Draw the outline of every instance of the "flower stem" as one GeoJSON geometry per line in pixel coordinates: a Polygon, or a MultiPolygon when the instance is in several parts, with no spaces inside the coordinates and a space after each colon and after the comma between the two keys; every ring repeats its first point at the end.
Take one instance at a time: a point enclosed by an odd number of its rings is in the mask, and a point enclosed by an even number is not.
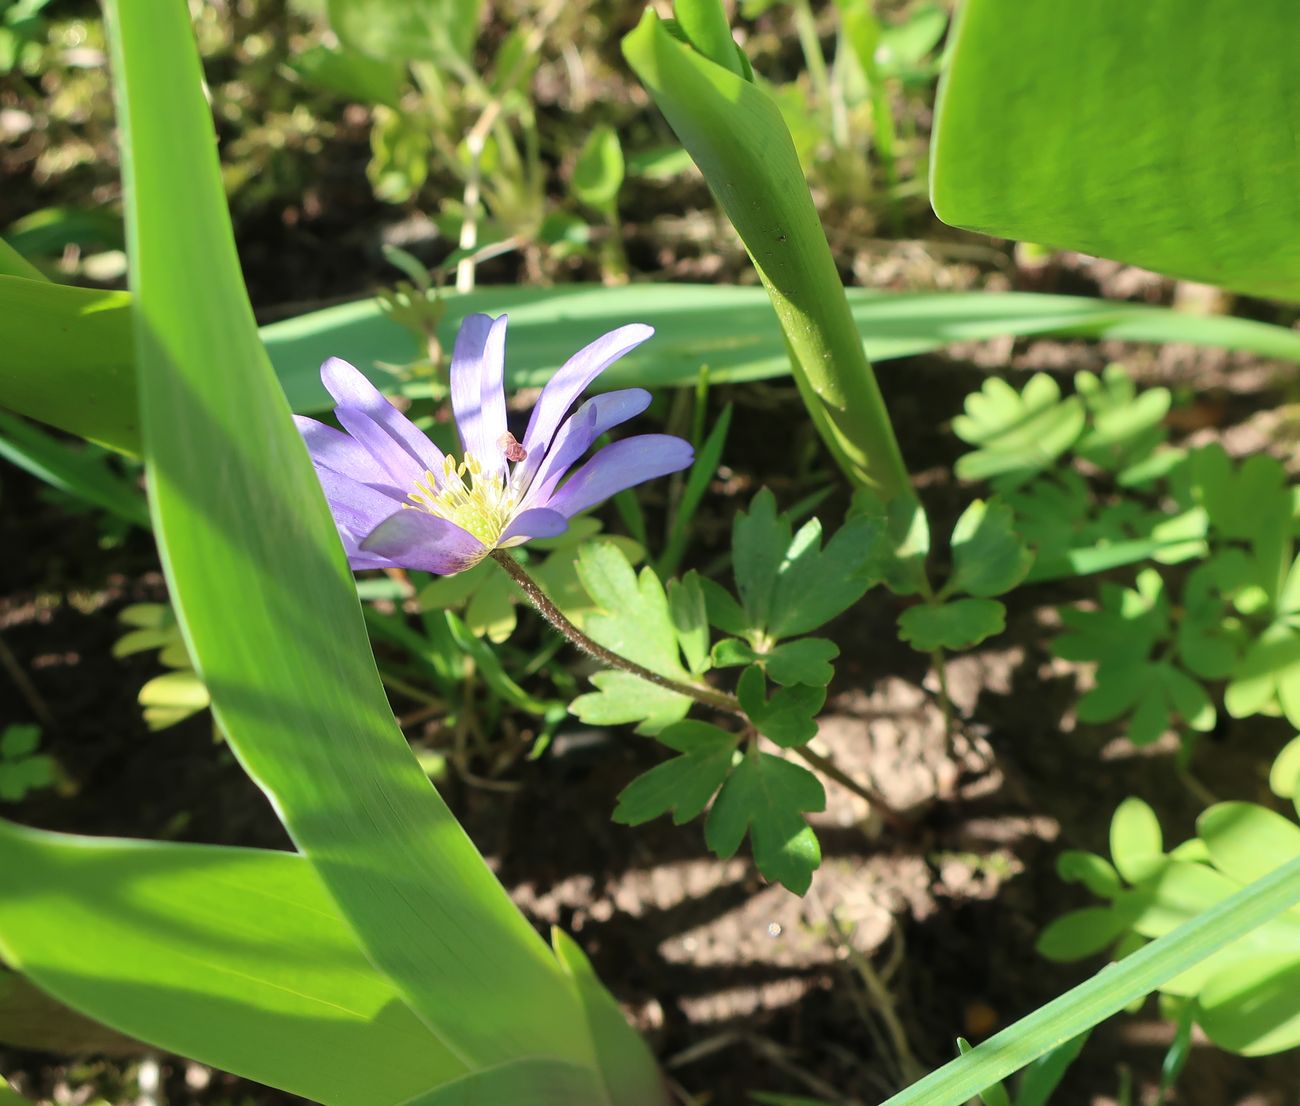
{"type": "Polygon", "coordinates": [[[511,577],[546,620],[574,645],[594,658],[612,667],[621,669],[659,686],[694,699],[703,704],[742,718],[746,716],[737,699],[732,695],[699,685],[681,682],[662,675],[638,663],[605,648],[578,629],[549,598],[523,567],[506,551],[497,549],[490,554],[511,577]]]}

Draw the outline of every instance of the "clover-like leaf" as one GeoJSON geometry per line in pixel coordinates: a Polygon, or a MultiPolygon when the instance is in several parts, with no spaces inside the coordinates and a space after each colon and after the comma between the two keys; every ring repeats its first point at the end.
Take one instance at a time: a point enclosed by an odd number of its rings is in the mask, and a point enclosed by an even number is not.
{"type": "Polygon", "coordinates": [[[965,414],[954,419],[952,427],[959,438],[978,449],[959,458],[954,471],[963,480],[1001,479],[1002,486],[1013,487],[1044,470],[1076,442],[1085,427],[1085,410],[1077,395],[1062,399],[1056,380],[1044,373],[1033,376],[1021,393],[1001,378],[990,377],[979,391],[966,396],[965,414]]]}
{"type": "Polygon", "coordinates": [[[766,694],[766,684],[761,667],[752,664],[742,673],[737,685],[737,695],[743,709],[759,732],[781,746],[791,748],[804,745],[817,734],[816,717],[825,702],[826,692],[823,686],[797,685],[779,688],[769,699],[766,694]]]}
{"type": "Polygon", "coordinates": [[[961,598],[938,604],[921,604],[904,611],[898,622],[900,638],[917,650],[928,653],[940,648],[958,650],[972,647],[1005,628],[1005,608],[998,600],[984,598],[961,598]]]}
{"type": "Polygon", "coordinates": [[[1280,798],[1294,800],[1300,813],[1300,736],[1296,736],[1288,743],[1273,761],[1269,777],[1269,786],[1273,793],[1280,798]]]}
{"type": "Polygon", "coordinates": [[[1229,716],[1242,718],[1261,713],[1269,715],[1284,714],[1293,725],[1300,726],[1300,629],[1286,621],[1277,621],[1268,626],[1247,649],[1235,667],[1224,693],[1224,704],[1229,716]]]}
{"type": "Polygon", "coordinates": [[[952,574],[940,595],[963,594],[986,598],[1004,594],[1022,581],[1033,564],[1034,558],[1017,532],[1014,513],[1005,503],[974,500],[958,519],[951,537],[952,574]]]}
{"type": "Polygon", "coordinates": [[[1056,868],[1058,876],[1065,882],[1082,884],[1091,892],[1099,897],[1111,899],[1119,894],[1123,885],[1118,873],[1110,862],[1097,854],[1076,850],[1066,850],[1057,857],[1056,868]]]}
{"type": "Polygon", "coordinates": [[[1071,962],[1096,954],[1111,945],[1129,929],[1128,921],[1124,914],[1109,906],[1092,906],[1069,912],[1056,919],[1041,931],[1035,944],[1036,952],[1048,959],[1060,962],[1071,962]]]}
{"type": "Polygon", "coordinates": [[[1066,631],[1052,643],[1051,650],[1056,656],[1073,661],[1091,661],[1099,663],[1132,664],[1149,659],[1156,644],[1167,636],[1169,629],[1169,610],[1162,577],[1154,568],[1141,571],[1133,590],[1106,583],[1100,590],[1100,605],[1098,609],[1060,608],[1058,612],[1066,631]]]}
{"type": "Polygon", "coordinates": [[[830,663],[840,652],[834,643],[822,638],[804,638],[781,643],[766,652],[760,652],[747,642],[729,638],[717,642],[713,649],[713,663],[720,668],[757,664],[776,682],[785,686],[804,684],[824,687],[833,678],[834,670],[830,663]]]}
{"type": "Polygon", "coordinates": [[[710,724],[697,721],[683,721],[663,728],[656,740],[681,754],[636,777],[620,794],[612,819],[621,824],[638,825],[666,813],[672,812],[674,824],[681,825],[701,814],[729,773],[739,737],[710,724]]]}
{"type": "Polygon", "coordinates": [[[1076,373],[1075,386],[1087,409],[1091,424],[1075,445],[1075,453],[1101,468],[1111,471],[1127,470],[1149,456],[1167,437],[1163,422],[1173,399],[1167,388],[1155,387],[1138,391],[1131,377],[1120,365],[1112,364],[1107,366],[1100,378],[1087,371],[1076,373]]]}
{"type": "Polygon", "coordinates": [[[802,815],[825,809],[825,792],[819,780],[807,770],[773,755],[751,751],[727,779],[715,800],[706,823],[706,844],[723,860],[735,855],[748,830],[755,861],[764,877],[779,882],[796,894],[804,894],[810,885],[812,874],[821,863],[821,850],[815,834],[802,815]]]}

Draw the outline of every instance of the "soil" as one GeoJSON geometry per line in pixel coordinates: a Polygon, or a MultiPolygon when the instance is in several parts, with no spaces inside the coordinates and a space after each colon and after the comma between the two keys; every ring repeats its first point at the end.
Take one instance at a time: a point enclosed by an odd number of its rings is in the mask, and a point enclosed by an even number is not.
{"type": "MultiPolygon", "coordinates": [[[[916,813],[906,834],[865,822],[862,800],[830,782],[828,810],[814,819],[827,858],[804,900],[764,883],[744,856],[720,863],[706,851],[698,825],[621,828],[608,820],[616,792],[659,758],[654,743],[620,732],[565,730],[541,760],[515,763],[489,790],[452,775],[442,790],[523,910],[543,929],[557,923],[576,936],[690,1101],[740,1106],[755,1089],[809,1095],[845,1103],[873,1103],[951,1055],[958,1034],[978,1041],[1082,979],[1099,964],[1052,965],[1032,950],[1040,926],[1085,898],[1056,880],[1053,858],[1064,847],[1104,850],[1109,815],[1121,796],[1137,794],[1154,804],[1172,840],[1187,835],[1202,804],[1178,781],[1169,744],[1138,751],[1106,729],[1075,725],[1076,673],[1043,648],[1054,605],[1087,591],[1078,584],[1026,589],[1012,597],[1008,633],[950,664],[949,680],[960,717],[952,752],[924,658],[899,646],[892,631],[898,601],[876,592],[831,630],[843,653],[818,741],[844,769],[870,779],[892,804],[916,813]]],[[[115,614],[128,603],[166,598],[150,541],[140,533],[105,551],[96,517],[71,513],[32,481],[6,469],[0,547],[17,552],[0,563],[0,642],[11,659],[0,687],[3,718],[44,722],[47,746],[75,785],[75,797],[46,792],[5,812],[23,823],[69,831],[284,848],[289,845],[269,806],[201,717],[157,734],[146,730],[134,697],[158,668],[148,655],[114,660],[115,614]]],[[[945,425],[992,358],[1020,373],[1037,368],[1097,367],[1118,354],[1145,379],[1195,377],[1201,399],[1236,424],[1211,427],[1236,452],[1268,445],[1251,421],[1280,401],[1281,368],[1208,353],[1041,342],[989,345],[883,365],[881,381],[938,530],[970,495],[947,477],[958,447],[945,425]]],[[[1061,1105],[1114,1102],[1126,1068],[1138,1089],[1135,1102],[1151,1102],[1171,1030],[1151,1003],[1100,1028],[1054,1100],[1061,1105]]],[[[742,405],[727,461],[734,475],[718,482],[699,519],[703,561],[747,488],[769,480],[784,497],[798,490],[766,445],[796,409],[792,389],[772,386],[717,396],[742,405]]],[[[1174,1099],[1183,1106],[1285,1106],[1300,1083],[1300,1055],[1245,1061],[1198,1042],[1174,1099]]],[[[8,1051],[0,1061],[26,1094],[64,1103],[131,1084],[124,1061],[8,1051]]],[[[1197,763],[1222,797],[1261,798],[1263,768],[1288,731],[1254,720],[1225,727],[1200,752],[1197,763]]],[[[165,1095],[172,1103],[277,1102],[289,1096],[165,1057],[165,1095]]],[[[524,643],[544,630],[525,620],[524,643]]]]}

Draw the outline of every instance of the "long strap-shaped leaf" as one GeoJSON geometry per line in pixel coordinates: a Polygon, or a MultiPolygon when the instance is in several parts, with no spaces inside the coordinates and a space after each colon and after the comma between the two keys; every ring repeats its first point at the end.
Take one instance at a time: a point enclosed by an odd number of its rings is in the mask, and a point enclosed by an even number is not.
{"type": "Polygon", "coordinates": [[[394,721],[377,675],[354,590],[327,507],[257,332],[240,273],[219,173],[212,123],[202,92],[200,64],[183,0],[111,0],[107,5],[121,133],[136,350],[154,526],[181,625],[231,747],[269,798],[374,962],[448,1048],[472,1068],[493,1066],[527,1055],[593,1065],[591,1046],[576,993],[557,962],[508,897],[424,775],[394,721]]]}
{"type": "Polygon", "coordinates": [[[1101,972],[891,1098],[882,1106],[960,1106],[983,1090],[1112,1015],[1271,918],[1300,903],[1300,862],[1297,858],[1170,933],[1101,972]]]}
{"type": "Polygon", "coordinates": [[[88,838],[27,830],[0,820],[0,868],[4,873],[4,893],[0,898],[0,956],[60,1001],[150,1044],[332,1106],[391,1106],[465,1074],[465,1068],[405,1005],[389,981],[369,964],[310,864],[297,853],[88,838]]]}
{"type": "MultiPolygon", "coordinates": [[[[601,388],[691,386],[706,362],[713,381],[737,382],[786,376],[792,371],[778,323],[762,288],[717,285],[638,284],[624,289],[572,284],[556,288],[492,287],[446,298],[441,334],[447,347],[465,314],[509,311],[511,323],[510,386],[540,387],[581,342],[634,319],[656,327],[656,339],[622,360],[601,377],[601,388]]],[[[130,452],[140,451],[129,294],[68,287],[0,275],[0,405],[130,452]]],[[[1300,334],[1281,326],[1235,317],[1190,315],[1165,308],[1080,297],[1013,292],[882,294],[852,288],[847,299],[866,354],[876,362],[927,352],[953,342],[1013,335],[1051,334],[1141,342],[1181,342],[1250,352],[1300,363],[1300,334]]],[[[293,410],[310,415],[332,403],[320,383],[319,365],[327,356],[341,356],[370,372],[378,362],[407,363],[419,355],[410,333],[385,315],[376,301],[368,300],[327,308],[265,326],[261,335],[293,410]]],[[[376,384],[392,388],[392,375],[374,370],[376,384]]]]}

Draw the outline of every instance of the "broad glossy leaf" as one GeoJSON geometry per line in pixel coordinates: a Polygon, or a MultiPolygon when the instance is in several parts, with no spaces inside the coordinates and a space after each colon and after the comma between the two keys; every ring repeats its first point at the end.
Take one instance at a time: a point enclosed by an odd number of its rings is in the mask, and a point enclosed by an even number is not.
{"type": "Polygon", "coordinates": [[[323,494],[258,336],[239,270],[187,8],[180,1],[147,6],[111,1],[108,8],[123,147],[138,369],[154,523],[177,615],[227,740],[315,868],[369,957],[451,1051],[476,1069],[534,1054],[590,1064],[593,1055],[570,982],[526,919],[519,913],[427,779],[396,723],[375,669],[356,592],[323,494]]]}
{"type": "Polygon", "coordinates": [[[1300,204],[1293,184],[1300,176],[1293,106],[1300,97],[1300,76],[1291,54],[1294,8],[1289,0],[1207,0],[1192,7],[1178,0],[1100,0],[1084,3],[1026,5],[1018,0],[970,0],[963,9],[939,98],[932,155],[931,201],[941,220],[985,233],[1111,257],[1179,276],[1266,296],[1300,297],[1300,259],[1291,245],[1300,234],[1300,204]]]}
{"type": "Polygon", "coordinates": [[[0,897],[0,946],[5,960],[63,1002],[156,1046],[333,1106],[397,1105],[423,1089],[463,1073],[466,1067],[406,1006],[390,982],[370,965],[308,861],[296,854],[218,847],[93,839],[28,830],[0,821],[0,865],[5,873],[5,894],[0,897]]]}

